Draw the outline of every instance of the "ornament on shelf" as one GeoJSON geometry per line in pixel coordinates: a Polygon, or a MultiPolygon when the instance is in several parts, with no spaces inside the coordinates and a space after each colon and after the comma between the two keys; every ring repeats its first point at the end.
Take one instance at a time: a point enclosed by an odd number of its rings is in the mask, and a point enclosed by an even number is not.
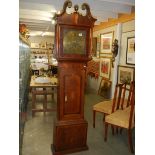
{"type": "Polygon", "coordinates": [[[19,31],[22,36],[27,39],[29,38],[29,35],[27,35],[29,32],[25,24],[19,24],[19,31]]]}

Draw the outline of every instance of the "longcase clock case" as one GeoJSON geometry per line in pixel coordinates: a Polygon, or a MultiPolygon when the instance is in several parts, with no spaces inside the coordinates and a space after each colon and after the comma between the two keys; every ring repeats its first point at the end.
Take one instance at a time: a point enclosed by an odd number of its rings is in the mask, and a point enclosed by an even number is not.
{"type": "Polygon", "coordinates": [[[74,12],[70,14],[66,14],[66,7],[71,8],[72,4],[70,0],[67,0],[64,4],[63,9],[61,13],[54,16],[57,21],[55,29],[55,45],[56,43],[55,55],[58,62],[58,79],[59,87],[58,85],[57,114],[57,120],[55,120],[54,127],[53,140],[53,144],[51,145],[53,154],[56,155],[65,154],[88,149],[86,142],[87,140],[87,130],[88,124],[84,117],[84,97],[85,77],[86,73],[85,66],[87,61],[91,60],[92,40],[92,29],[94,25],[95,20],[91,15],[89,6],[85,2],[82,6],[82,10],[86,10],[86,16],[79,14],[77,5],[74,6],[74,12]]]}

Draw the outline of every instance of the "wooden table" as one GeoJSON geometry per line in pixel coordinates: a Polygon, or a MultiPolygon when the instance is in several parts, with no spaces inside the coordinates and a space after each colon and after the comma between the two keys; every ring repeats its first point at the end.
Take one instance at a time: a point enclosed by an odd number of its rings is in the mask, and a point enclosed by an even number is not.
{"type": "Polygon", "coordinates": [[[54,99],[54,94],[57,88],[57,78],[55,77],[49,77],[49,80],[52,82],[48,83],[37,83],[35,82],[36,76],[32,76],[31,79],[30,86],[32,94],[32,116],[36,115],[35,114],[35,112],[44,112],[44,116],[46,112],[55,111],[57,110],[54,108],[47,108],[47,95],[51,95],[50,94],[52,95],[52,99],[54,99]],[[36,95],[44,95],[44,97],[43,108],[41,109],[36,108],[36,95]],[[43,88],[42,90],[38,89],[35,88],[43,88]],[[47,88],[51,88],[51,90],[47,90],[47,88]]]}

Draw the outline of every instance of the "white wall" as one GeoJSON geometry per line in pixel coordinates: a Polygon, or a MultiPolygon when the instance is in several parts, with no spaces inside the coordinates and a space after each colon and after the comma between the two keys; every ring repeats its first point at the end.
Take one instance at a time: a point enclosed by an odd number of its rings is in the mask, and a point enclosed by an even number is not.
{"type": "MultiPolygon", "coordinates": [[[[92,89],[97,92],[100,84],[101,79],[100,75],[98,79],[96,79],[88,77],[88,86],[92,89]]],[[[93,37],[99,37],[100,39],[100,34],[109,32],[113,31],[114,33],[114,39],[116,34],[116,32],[115,34],[117,27],[118,26],[114,26],[112,27],[108,27],[108,28],[93,32],[93,37]]],[[[113,75],[113,68],[111,68],[111,72],[110,81],[112,79],[113,75]]],[[[99,53],[96,54],[99,56],[99,53]]]]}
{"type": "Polygon", "coordinates": [[[135,36],[135,20],[134,20],[127,22],[123,24],[122,25],[122,32],[121,43],[120,58],[120,63],[118,64],[123,65],[130,66],[132,65],[127,65],[126,62],[126,55],[127,41],[127,37],[131,37],[135,36]]]}
{"type": "MultiPolygon", "coordinates": [[[[130,66],[126,64],[126,51],[127,41],[127,37],[129,37],[134,36],[135,32],[135,20],[134,20],[124,23],[121,24],[121,32],[122,33],[118,34],[119,26],[119,24],[108,28],[93,32],[93,37],[99,37],[100,39],[100,34],[105,33],[112,31],[114,31],[114,38],[118,38],[120,38],[120,42],[119,49],[120,47],[119,52],[121,52],[117,55],[119,55],[118,61],[119,60],[118,64],[123,65],[130,66]],[[119,37],[118,36],[118,35],[122,35],[119,37]]],[[[92,89],[93,89],[97,92],[100,83],[101,77],[99,77],[98,80],[93,78],[88,78],[88,86],[92,89]]],[[[111,75],[110,80],[112,80],[112,83],[114,79],[117,79],[117,72],[115,72],[115,76],[114,74],[114,68],[111,68],[111,75]]],[[[116,67],[115,69],[116,71],[116,67]]],[[[112,93],[111,95],[113,95],[112,93]]]]}

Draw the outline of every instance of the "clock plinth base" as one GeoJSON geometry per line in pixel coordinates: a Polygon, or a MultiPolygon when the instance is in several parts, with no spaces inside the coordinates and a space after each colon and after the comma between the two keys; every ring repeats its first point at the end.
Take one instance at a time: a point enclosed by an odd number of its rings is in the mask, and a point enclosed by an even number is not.
{"type": "Polygon", "coordinates": [[[61,121],[55,122],[54,131],[54,140],[52,146],[51,144],[51,148],[53,155],[58,155],[65,154],[82,151],[84,150],[88,150],[88,147],[86,143],[87,137],[87,131],[88,125],[87,121],[83,120],[76,120],[74,121],[61,121]]]}

